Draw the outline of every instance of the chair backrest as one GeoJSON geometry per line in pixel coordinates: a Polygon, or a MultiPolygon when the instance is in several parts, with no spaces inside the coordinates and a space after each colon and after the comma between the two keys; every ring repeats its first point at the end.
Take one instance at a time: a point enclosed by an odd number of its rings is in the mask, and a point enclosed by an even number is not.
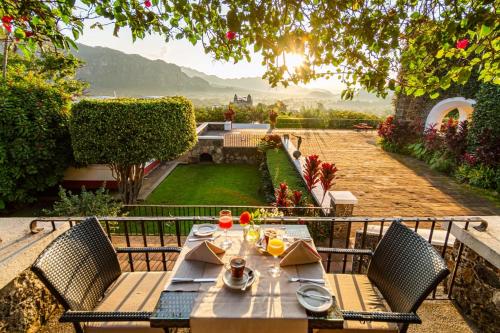
{"type": "Polygon", "coordinates": [[[367,274],[370,280],[375,284],[386,300],[393,312],[415,312],[428,295],[449,273],[447,266],[437,251],[421,236],[398,221],[394,221],[377,246],[369,266],[367,274]]]}
{"type": "Polygon", "coordinates": [[[120,267],[115,250],[96,217],[91,217],[77,224],[54,240],[40,255],[32,266],[32,269],[58,299],[66,309],[88,311],[94,309],[108,287],[121,273],[120,267]]]}

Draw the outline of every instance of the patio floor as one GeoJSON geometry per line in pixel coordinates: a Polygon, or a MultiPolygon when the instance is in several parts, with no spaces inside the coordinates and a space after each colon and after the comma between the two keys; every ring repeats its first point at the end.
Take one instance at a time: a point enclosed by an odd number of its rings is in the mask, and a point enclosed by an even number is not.
{"type": "MultiPolygon", "coordinates": [[[[376,145],[377,135],[375,131],[363,132],[357,132],[350,130],[280,130],[276,133],[292,133],[303,137],[301,149],[302,155],[318,154],[321,160],[329,162],[335,162],[339,169],[338,176],[333,190],[345,190],[350,191],[358,198],[359,202],[354,211],[355,216],[381,217],[386,216],[429,216],[494,215],[500,214],[500,208],[495,206],[492,202],[481,197],[444,174],[431,170],[425,163],[410,157],[387,153],[376,145]]],[[[291,139],[296,146],[297,139],[291,135],[291,139]]]]}

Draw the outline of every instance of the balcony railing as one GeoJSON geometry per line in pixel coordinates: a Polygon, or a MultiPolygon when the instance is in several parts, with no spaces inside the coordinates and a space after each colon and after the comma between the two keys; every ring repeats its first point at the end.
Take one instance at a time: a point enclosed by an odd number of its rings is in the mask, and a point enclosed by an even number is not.
{"type": "MultiPolygon", "coordinates": [[[[345,218],[327,217],[308,217],[285,216],[263,218],[254,222],[261,224],[272,225],[301,224],[307,225],[319,251],[323,253],[323,264],[327,272],[344,273],[364,273],[369,263],[369,257],[353,250],[353,254],[339,254],[327,248],[358,249],[367,249],[374,250],[377,244],[390,224],[396,221],[401,222],[422,235],[429,243],[433,244],[447,262],[452,273],[444,283],[432,293],[431,298],[451,298],[456,272],[462,256],[463,244],[450,241],[454,238],[451,233],[453,223],[466,231],[472,222],[483,222],[479,217],[416,217],[394,218],[374,218],[352,217],[345,218]]],[[[129,246],[182,246],[193,224],[209,223],[216,224],[218,220],[217,216],[147,216],[103,217],[99,218],[108,236],[115,247],[129,246]]],[[[178,254],[165,255],[164,253],[152,254],[125,253],[119,255],[123,269],[132,271],[137,270],[170,270],[178,254]]],[[[84,219],[83,217],[49,217],[32,220],[31,228],[35,233],[38,228],[48,224],[55,230],[61,222],[72,225],[84,219]]],[[[241,211],[248,210],[246,206],[241,206],[241,211]]],[[[238,223],[237,215],[233,220],[238,223]]]]}

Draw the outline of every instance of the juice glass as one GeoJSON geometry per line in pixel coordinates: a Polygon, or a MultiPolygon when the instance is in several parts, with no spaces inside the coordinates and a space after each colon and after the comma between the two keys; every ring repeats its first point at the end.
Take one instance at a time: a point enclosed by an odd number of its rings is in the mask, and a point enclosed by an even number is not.
{"type": "Polygon", "coordinates": [[[230,210],[221,210],[219,214],[219,226],[223,231],[224,229],[225,236],[225,240],[221,243],[221,248],[226,249],[230,248],[232,244],[232,241],[228,239],[227,232],[233,225],[232,215],[230,210]]]}
{"type": "Polygon", "coordinates": [[[281,270],[279,264],[279,256],[284,253],[285,249],[285,245],[283,240],[278,238],[271,238],[267,246],[267,252],[275,257],[275,265],[271,268],[269,270],[270,275],[273,277],[279,277],[281,273],[281,270]]]}

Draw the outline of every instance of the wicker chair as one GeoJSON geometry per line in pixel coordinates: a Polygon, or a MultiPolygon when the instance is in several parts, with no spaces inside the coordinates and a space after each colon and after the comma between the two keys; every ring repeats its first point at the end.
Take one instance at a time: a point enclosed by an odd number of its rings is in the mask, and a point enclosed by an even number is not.
{"type": "Polygon", "coordinates": [[[149,328],[149,319],[167,279],[167,272],[122,272],[116,253],[180,252],[180,248],[174,247],[168,247],[114,248],[96,217],[91,217],[73,227],[58,237],[42,252],[33,265],[32,269],[38,277],[42,280],[64,307],[66,311],[59,320],[63,322],[73,322],[77,332],[164,332],[161,330],[149,328]]]}
{"type": "MultiPolygon", "coordinates": [[[[409,324],[420,324],[421,320],[415,313],[425,299],[449,273],[447,266],[437,251],[422,237],[398,221],[394,221],[374,251],[361,249],[342,249],[318,248],[319,252],[333,254],[367,255],[372,257],[366,275],[344,274],[328,274],[330,284],[334,290],[345,320],[343,332],[347,331],[352,332],[374,331],[381,332],[406,332],[409,324]],[[388,306],[391,312],[386,311],[388,306]]],[[[319,332],[336,332],[331,329],[319,332]]]]}

